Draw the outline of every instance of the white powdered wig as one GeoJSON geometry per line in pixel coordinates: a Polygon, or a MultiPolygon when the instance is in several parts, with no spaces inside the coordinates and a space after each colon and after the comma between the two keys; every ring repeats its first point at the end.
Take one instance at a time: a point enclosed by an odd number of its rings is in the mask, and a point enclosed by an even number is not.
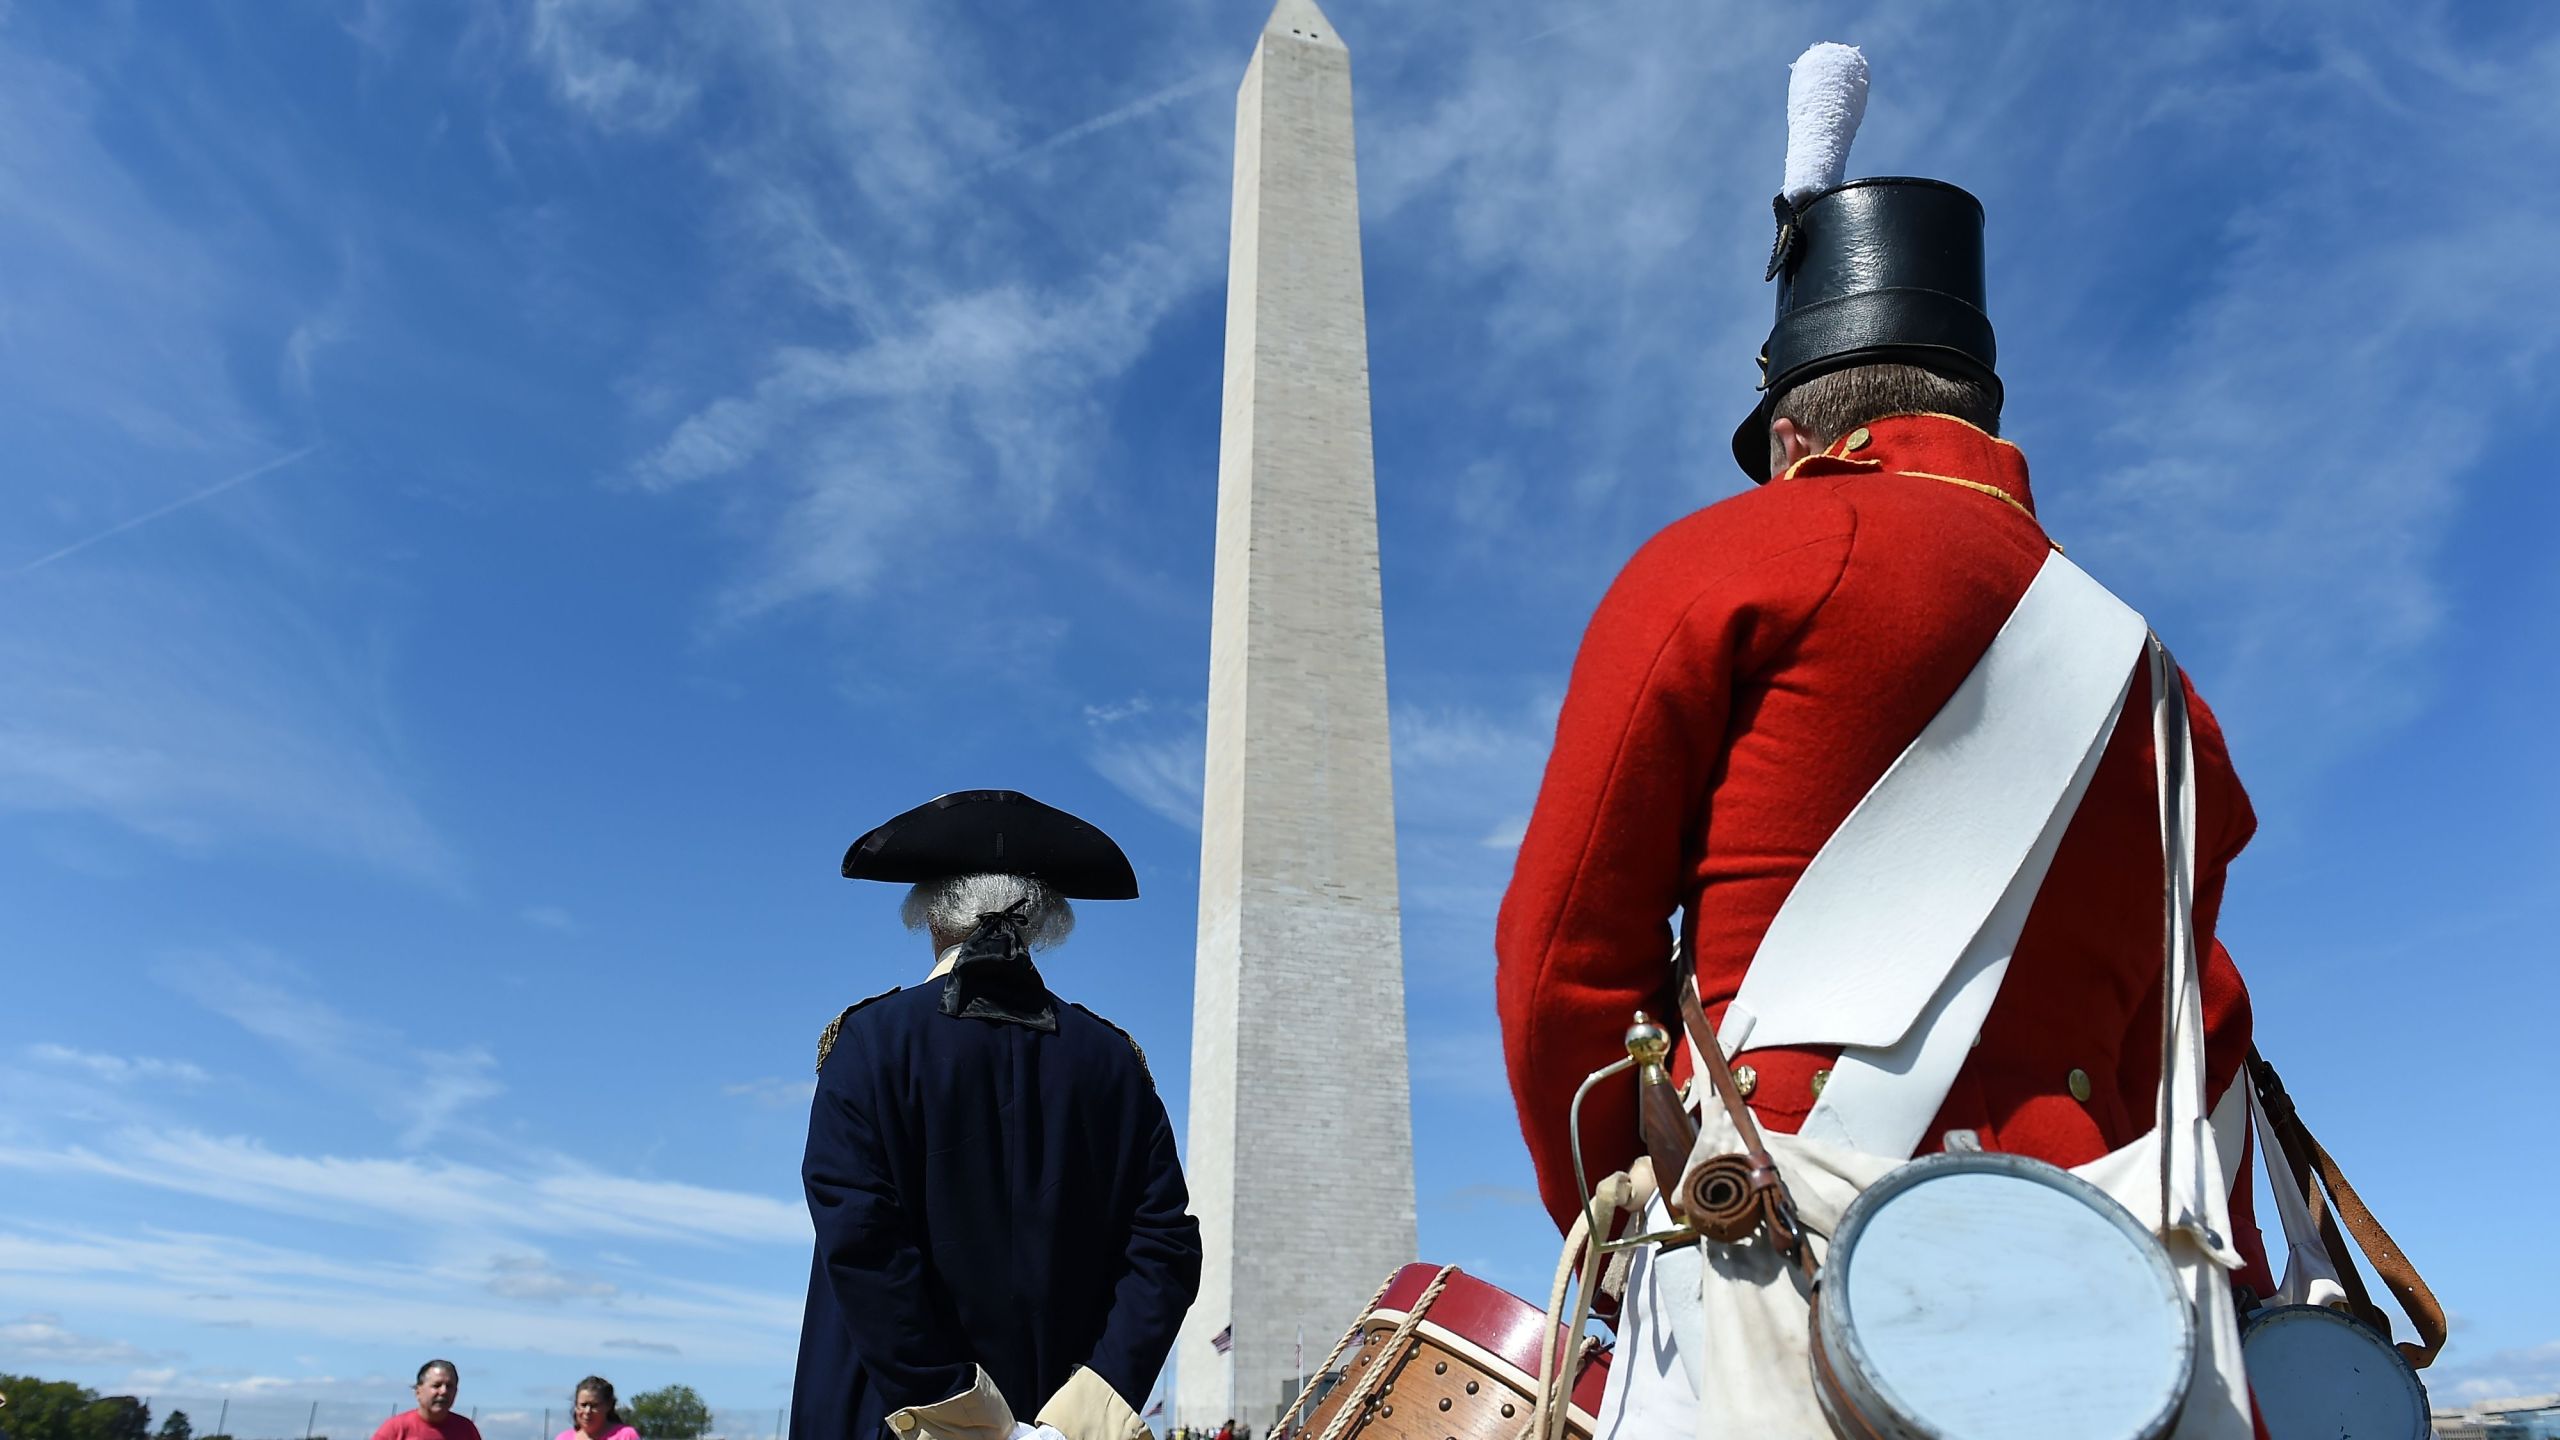
{"type": "Polygon", "coordinates": [[[1068,900],[1042,881],[1008,874],[971,874],[915,884],[901,905],[901,919],[909,930],[933,930],[960,937],[974,930],[983,916],[1023,904],[1025,919],[1023,934],[1026,945],[1034,951],[1052,948],[1066,940],[1074,927],[1075,916],[1068,900]]]}
{"type": "Polygon", "coordinates": [[[1801,204],[1808,196],[1845,181],[1848,154],[1864,114],[1868,90],[1868,64],[1858,48],[1835,42],[1813,44],[1792,64],[1788,96],[1788,139],[1782,195],[1792,204],[1801,204]]]}

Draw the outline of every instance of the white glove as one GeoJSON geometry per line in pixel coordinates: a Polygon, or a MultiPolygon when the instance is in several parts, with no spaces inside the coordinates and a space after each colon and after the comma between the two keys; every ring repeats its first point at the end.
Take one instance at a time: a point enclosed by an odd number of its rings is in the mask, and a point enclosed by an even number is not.
{"type": "Polygon", "coordinates": [[[1017,1421],[1014,1421],[1006,1440],[1030,1440],[1039,1433],[1034,1426],[1017,1421]]]}

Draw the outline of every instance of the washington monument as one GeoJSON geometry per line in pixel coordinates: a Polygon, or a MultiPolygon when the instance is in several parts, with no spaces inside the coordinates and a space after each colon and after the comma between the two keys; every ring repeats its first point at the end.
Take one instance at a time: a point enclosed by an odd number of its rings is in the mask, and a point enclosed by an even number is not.
{"type": "Polygon", "coordinates": [[[1211,1425],[1229,1414],[1263,1428],[1388,1272],[1415,1256],[1415,1204],[1371,423],[1348,51],[1313,0],[1279,0],[1246,67],[1237,106],[1187,1169],[1206,1252],[1202,1285],[1178,1346],[1178,1419],[1211,1425]],[[1231,1325],[1231,1354],[1214,1342],[1231,1325]]]}

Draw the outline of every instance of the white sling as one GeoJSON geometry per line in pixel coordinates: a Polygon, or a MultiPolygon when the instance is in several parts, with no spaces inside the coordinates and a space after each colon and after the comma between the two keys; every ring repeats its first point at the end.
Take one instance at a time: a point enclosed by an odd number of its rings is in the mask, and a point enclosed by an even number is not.
{"type": "Polygon", "coordinates": [[[1942,1103],[1997,993],[2032,903],[2119,717],[2147,631],[2144,619],[2057,552],[2046,561],[1991,645],[1955,693],[1824,844],[1773,921],[1718,1029],[1728,1055],[1749,1046],[1816,1045],[1845,1047],[1798,1134],[1896,1160],[1912,1155],[1942,1103]]]}

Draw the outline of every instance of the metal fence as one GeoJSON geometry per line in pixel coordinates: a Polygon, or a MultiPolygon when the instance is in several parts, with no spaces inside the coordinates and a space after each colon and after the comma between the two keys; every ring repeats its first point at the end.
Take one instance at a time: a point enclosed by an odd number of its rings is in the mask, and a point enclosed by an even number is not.
{"type": "MultiPolygon", "coordinates": [[[[226,1435],[243,1440],[366,1440],[386,1419],[415,1406],[414,1397],[405,1391],[373,1403],[270,1395],[229,1397],[182,1395],[137,1396],[148,1404],[155,1434],[172,1413],[183,1412],[195,1438],[226,1435]]],[[[471,1418],[486,1440],[551,1440],[571,1424],[567,1402],[552,1407],[469,1403],[467,1393],[457,1412],[471,1418]]],[[[786,1427],[786,1412],[774,1408],[752,1409],[715,1406],[705,1440],[780,1440],[786,1427]]]]}

